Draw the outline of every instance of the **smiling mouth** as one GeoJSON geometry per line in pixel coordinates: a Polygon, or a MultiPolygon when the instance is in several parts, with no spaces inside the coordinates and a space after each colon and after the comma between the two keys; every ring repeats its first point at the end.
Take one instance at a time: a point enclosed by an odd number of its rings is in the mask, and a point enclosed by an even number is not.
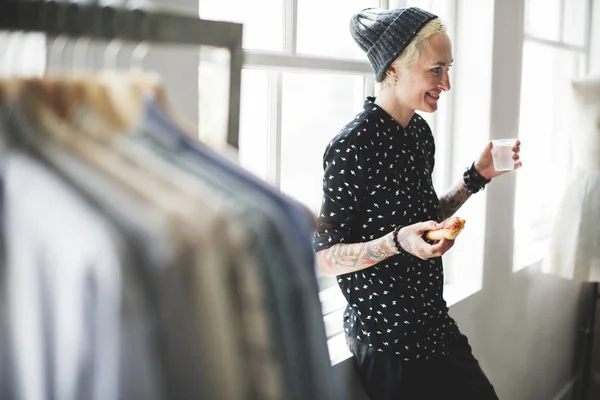
{"type": "Polygon", "coordinates": [[[438,93],[426,92],[426,95],[436,100],[438,100],[440,97],[440,93],[438,93]]]}

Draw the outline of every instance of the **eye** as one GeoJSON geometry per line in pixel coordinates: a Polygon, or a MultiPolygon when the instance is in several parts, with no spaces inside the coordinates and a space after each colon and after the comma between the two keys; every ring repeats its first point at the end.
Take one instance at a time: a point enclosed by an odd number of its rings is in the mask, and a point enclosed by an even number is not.
{"type": "Polygon", "coordinates": [[[442,73],[442,68],[440,67],[436,67],[431,70],[434,74],[438,75],[442,73]]]}

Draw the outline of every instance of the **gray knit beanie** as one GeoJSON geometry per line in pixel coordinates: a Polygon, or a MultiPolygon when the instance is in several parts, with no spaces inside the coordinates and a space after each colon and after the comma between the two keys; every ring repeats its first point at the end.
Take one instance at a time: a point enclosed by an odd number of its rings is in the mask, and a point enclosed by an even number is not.
{"type": "Polygon", "coordinates": [[[350,24],[350,30],[354,40],[366,52],[375,72],[377,82],[383,81],[387,70],[393,62],[409,44],[420,29],[428,22],[438,16],[414,7],[389,10],[377,9],[372,8],[363,10],[352,17],[350,24]]]}

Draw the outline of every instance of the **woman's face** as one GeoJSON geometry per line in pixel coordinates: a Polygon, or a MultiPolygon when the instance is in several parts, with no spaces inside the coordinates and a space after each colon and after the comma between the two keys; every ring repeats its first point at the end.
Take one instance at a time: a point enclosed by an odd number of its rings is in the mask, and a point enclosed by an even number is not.
{"type": "Polygon", "coordinates": [[[437,110],[439,98],[442,91],[447,91],[451,89],[448,71],[453,61],[451,41],[446,33],[439,33],[431,36],[421,45],[419,58],[410,67],[401,67],[398,72],[398,80],[396,91],[401,104],[413,110],[419,110],[425,112],[433,112],[437,110]]]}

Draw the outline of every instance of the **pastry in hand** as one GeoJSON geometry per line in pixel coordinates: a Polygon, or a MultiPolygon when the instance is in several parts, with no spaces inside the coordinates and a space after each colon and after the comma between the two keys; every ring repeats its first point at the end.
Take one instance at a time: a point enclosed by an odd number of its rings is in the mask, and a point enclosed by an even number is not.
{"type": "Polygon", "coordinates": [[[466,221],[458,217],[450,217],[440,223],[440,228],[435,230],[431,230],[427,232],[426,237],[428,239],[437,241],[443,239],[454,240],[458,235],[464,228],[466,221]]]}

